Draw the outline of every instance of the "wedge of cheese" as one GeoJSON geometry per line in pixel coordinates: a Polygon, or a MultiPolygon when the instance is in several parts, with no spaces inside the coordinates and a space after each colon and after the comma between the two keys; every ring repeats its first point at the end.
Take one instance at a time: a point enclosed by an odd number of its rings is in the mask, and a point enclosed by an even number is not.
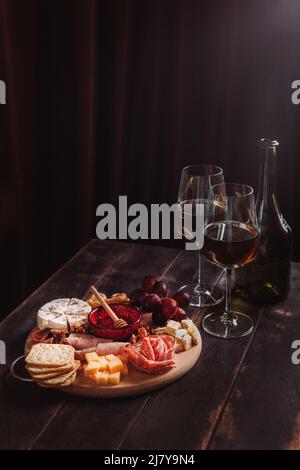
{"type": "Polygon", "coordinates": [[[47,303],[40,308],[37,315],[37,324],[40,329],[49,328],[70,330],[75,324],[84,324],[87,320],[87,318],[91,310],[91,306],[87,303],[80,299],[74,298],[60,298],[47,303]]]}

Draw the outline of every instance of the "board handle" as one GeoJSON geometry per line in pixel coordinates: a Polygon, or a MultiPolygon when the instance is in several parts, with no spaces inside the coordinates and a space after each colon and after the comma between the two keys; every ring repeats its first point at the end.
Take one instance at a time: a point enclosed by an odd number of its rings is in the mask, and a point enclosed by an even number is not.
{"type": "Polygon", "coordinates": [[[15,379],[25,382],[33,382],[35,381],[31,378],[22,377],[15,372],[15,367],[18,362],[26,357],[26,355],[21,355],[12,362],[10,366],[10,370],[11,374],[15,379]]]}

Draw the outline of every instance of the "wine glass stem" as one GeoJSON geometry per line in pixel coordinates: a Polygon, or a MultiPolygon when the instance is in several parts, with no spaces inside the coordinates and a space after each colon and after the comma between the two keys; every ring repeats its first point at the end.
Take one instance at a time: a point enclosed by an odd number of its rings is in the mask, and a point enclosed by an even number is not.
{"type": "Polygon", "coordinates": [[[232,270],[231,268],[227,268],[225,269],[226,277],[226,290],[225,307],[225,311],[222,317],[223,324],[224,323],[228,323],[232,324],[234,319],[234,316],[231,309],[231,274],[232,270]]]}
{"type": "Polygon", "coordinates": [[[201,286],[203,281],[203,264],[201,250],[199,250],[198,261],[198,286],[201,286]]]}

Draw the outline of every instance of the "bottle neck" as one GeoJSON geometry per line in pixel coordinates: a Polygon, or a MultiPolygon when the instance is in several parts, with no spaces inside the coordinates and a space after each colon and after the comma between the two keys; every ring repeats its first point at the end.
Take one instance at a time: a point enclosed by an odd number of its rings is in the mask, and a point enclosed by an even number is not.
{"type": "Polygon", "coordinates": [[[259,185],[257,199],[257,208],[264,204],[265,208],[271,204],[276,206],[276,178],[277,156],[277,146],[271,146],[273,147],[260,148],[260,168],[259,185]]]}

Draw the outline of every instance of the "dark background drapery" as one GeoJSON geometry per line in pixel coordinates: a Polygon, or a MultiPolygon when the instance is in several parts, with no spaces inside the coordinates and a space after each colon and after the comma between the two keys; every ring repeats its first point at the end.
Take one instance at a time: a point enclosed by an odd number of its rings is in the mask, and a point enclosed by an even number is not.
{"type": "Polygon", "coordinates": [[[298,214],[299,136],[300,107],[291,104],[291,82],[300,78],[300,63],[298,47],[300,43],[300,4],[298,0],[207,1],[193,0],[0,0],[0,79],[6,81],[8,104],[0,106],[0,132],[1,182],[0,186],[2,283],[0,312],[3,316],[95,234],[97,204],[117,201],[118,195],[127,194],[129,203],[174,202],[181,168],[187,163],[208,162],[222,165],[227,180],[256,184],[258,171],[255,143],[259,137],[271,136],[279,139],[281,146],[278,174],[278,185],[280,205],[294,232],[294,259],[300,259],[300,222],[298,214]]]}

